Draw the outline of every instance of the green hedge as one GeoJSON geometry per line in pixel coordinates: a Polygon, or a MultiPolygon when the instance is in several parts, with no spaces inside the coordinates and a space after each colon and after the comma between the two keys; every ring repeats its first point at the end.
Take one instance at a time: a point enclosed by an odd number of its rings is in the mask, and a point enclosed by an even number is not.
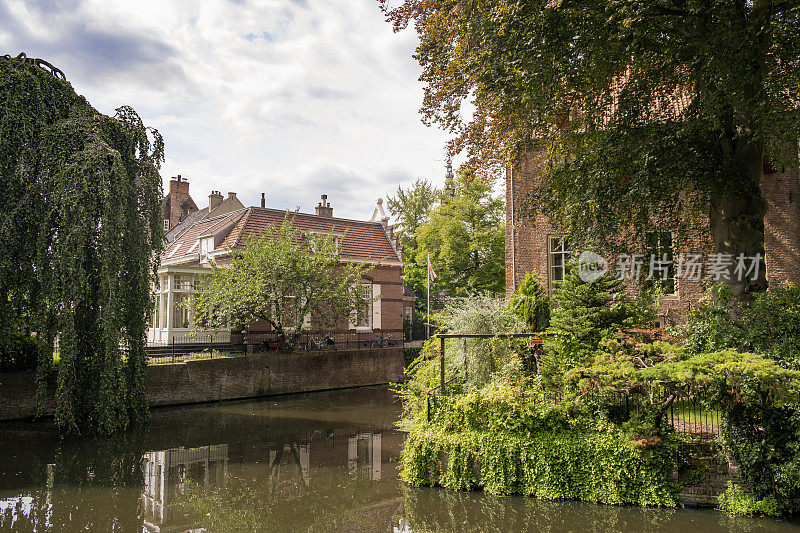
{"type": "Polygon", "coordinates": [[[407,427],[409,433],[402,454],[402,478],[412,485],[440,486],[458,490],[482,489],[497,495],[518,494],[545,499],[575,499],[612,504],[678,506],[680,487],[673,481],[672,472],[683,466],[680,438],[668,427],[653,433],[652,428],[624,426],[591,417],[572,401],[557,404],[523,393],[512,387],[494,386],[470,394],[435,398],[430,422],[418,419],[407,427]]]}
{"type": "Polygon", "coordinates": [[[545,499],[576,499],[611,504],[659,505],[672,507],[680,505],[679,487],[672,479],[672,471],[676,464],[676,448],[668,443],[643,447],[630,441],[620,433],[612,431],[539,431],[528,437],[523,437],[487,432],[468,432],[452,433],[429,428],[412,432],[406,441],[403,453],[403,479],[413,485],[441,486],[458,490],[482,489],[497,495],[518,494],[545,499]]]}

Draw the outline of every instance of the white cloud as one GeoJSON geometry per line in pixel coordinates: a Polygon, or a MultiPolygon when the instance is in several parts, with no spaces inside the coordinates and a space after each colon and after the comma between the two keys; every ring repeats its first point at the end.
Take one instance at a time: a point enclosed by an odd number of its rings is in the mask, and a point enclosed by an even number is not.
{"type": "Polygon", "coordinates": [[[132,105],[147,124],[158,128],[165,137],[167,156],[163,171],[164,179],[179,173],[190,180],[192,196],[201,207],[209,190],[236,191],[245,204],[257,204],[264,190],[270,206],[311,211],[321,193],[327,193],[337,216],[364,218],[370,215],[374,199],[419,176],[442,182],[445,134],[422,125],[417,110],[422,99],[418,67],[411,57],[417,41],[411,31],[394,34],[379,12],[377,0],[155,1],[119,2],[42,0],[35,2],[11,1],[0,7],[0,50],[46,58],[64,71],[74,87],[102,112],[111,113],[119,105],[132,105]]]}

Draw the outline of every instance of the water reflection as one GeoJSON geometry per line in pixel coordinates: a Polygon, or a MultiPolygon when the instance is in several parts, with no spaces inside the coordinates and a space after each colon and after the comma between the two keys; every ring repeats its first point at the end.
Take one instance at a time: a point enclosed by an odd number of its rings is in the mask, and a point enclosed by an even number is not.
{"type": "Polygon", "coordinates": [[[162,527],[170,523],[179,530],[178,523],[185,521],[185,515],[176,503],[177,499],[184,494],[186,481],[207,485],[224,485],[227,476],[228,460],[228,444],[221,444],[194,448],[179,448],[145,453],[142,462],[144,487],[141,499],[143,520],[146,530],[156,532],[163,531],[162,527]]]}
{"type": "Polygon", "coordinates": [[[394,531],[406,533],[481,531],[682,531],[701,528],[705,533],[743,531],[799,531],[794,524],[765,520],[734,520],[713,511],[666,510],[600,506],[575,502],[545,502],[522,498],[495,498],[479,493],[458,493],[433,489],[411,489],[398,482],[399,456],[404,436],[393,428],[401,407],[386,388],[375,388],[287,397],[254,402],[238,402],[154,411],[150,429],[105,440],[61,441],[47,424],[0,424],[0,531],[123,531],[154,532],[215,531],[394,531]]]}

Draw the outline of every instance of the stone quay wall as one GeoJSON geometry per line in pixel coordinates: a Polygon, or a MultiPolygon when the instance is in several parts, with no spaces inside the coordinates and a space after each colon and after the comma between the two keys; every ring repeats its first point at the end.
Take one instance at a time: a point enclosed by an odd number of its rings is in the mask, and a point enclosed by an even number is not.
{"type": "MultiPolygon", "coordinates": [[[[151,407],[180,405],[215,401],[254,398],[273,395],[339,389],[399,382],[404,379],[404,359],[402,346],[386,348],[282,354],[271,354],[182,361],[177,363],[153,365],[147,367],[147,396],[151,407]]],[[[0,372],[0,420],[24,419],[34,416],[36,405],[35,372],[0,372]]],[[[54,374],[49,381],[46,414],[54,414],[55,379],[54,374]]]]}

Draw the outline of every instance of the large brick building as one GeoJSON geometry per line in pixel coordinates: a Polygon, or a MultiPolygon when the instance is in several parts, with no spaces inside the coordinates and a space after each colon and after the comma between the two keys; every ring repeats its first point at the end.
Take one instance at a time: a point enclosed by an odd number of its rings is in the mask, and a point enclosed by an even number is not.
{"type": "MultiPolygon", "coordinates": [[[[532,155],[520,164],[506,171],[506,287],[509,292],[517,288],[528,272],[535,272],[541,283],[550,289],[564,277],[569,259],[575,252],[557,229],[559,225],[539,214],[533,221],[520,215],[520,208],[526,196],[537,186],[542,172],[542,160],[532,155]]],[[[766,276],[769,282],[800,282],[800,181],[797,168],[780,173],[765,163],[761,186],[768,204],[765,222],[765,254],[766,276]]],[[[685,244],[676,247],[673,228],[654,222],[651,229],[631,236],[636,253],[654,249],[659,254],[666,253],[677,260],[682,254],[711,253],[709,218],[702,217],[692,221],[685,244]]],[[[659,316],[662,322],[676,323],[705,295],[713,280],[705,273],[697,279],[675,276],[675,268],[663,283],[666,294],[660,303],[659,316]]]]}
{"type": "MultiPolygon", "coordinates": [[[[363,263],[371,268],[360,281],[370,306],[357,323],[341,323],[331,334],[357,332],[362,337],[402,338],[404,299],[402,277],[402,254],[387,217],[379,221],[361,221],[333,217],[333,208],[324,194],[313,214],[289,212],[265,207],[265,200],[262,194],[261,207],[243,207],[233,192],[224,200],[219,192],[214,191],[209,197],[209,207],[184,213],[167,234],[167,246],[161,257],[157,283],[154,289],[156,306],[148,332],[148,342],[165,342],[191,334],[191,311],[183,303],[195,289],[198,278],[210,272],[210,258],[220,267],[229,264],[230,250],[241,247],[247,236],[259,233],[270,225],[280,225],[288,216],[298,230],[331,235],[336,239],[343,261],[363,263]]],[[[166,205],[187,205],[188,184],[179,177],[171,183],[170,194],[176,189],[181,196],[177,199],[164,200],[166,205]]],[[[269,323],[256,322],[248,327],[249,333],[269,333],[269,323]]],[[[215,334],[217,341],[228,342],[232,331],[215,334]]]]}

